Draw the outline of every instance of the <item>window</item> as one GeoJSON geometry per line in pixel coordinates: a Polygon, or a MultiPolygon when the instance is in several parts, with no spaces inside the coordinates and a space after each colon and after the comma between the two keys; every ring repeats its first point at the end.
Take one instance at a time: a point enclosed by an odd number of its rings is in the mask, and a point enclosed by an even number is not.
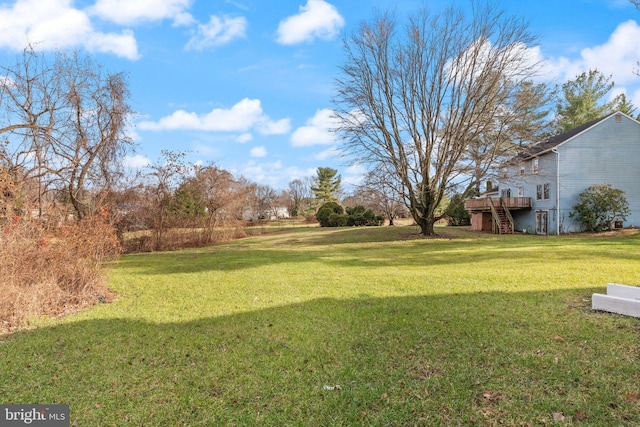
{"type": "Polygon", "coordinates": [[[503,167],[502,170],[502,176],[503,178],[507,178],[508,176],[508,171],[506,167],[503,167]]]}
{"type": "Polygon", "coordinates": [[[524,187],[518,187],[518,197],[524,197],[524,187]]]}
{"type": "Polygon", "coordinates": [[[538,158],[534,158],[532,161],[532,173],[537,174],[539,170],[539,160],[538,158]]]}
{"type": "Polygon", "coordinates": [[[536,187],[536,200],[549,200],[550,198],[550,185],[547,183],[543,184],[538,184],[536,187]]]}
{"type": "Polygon", "coordinates": [[[524,164],[520,164],[520,168],[519,173],[521,176],[524,175],[525,175],[525,166],[524,164]]]}

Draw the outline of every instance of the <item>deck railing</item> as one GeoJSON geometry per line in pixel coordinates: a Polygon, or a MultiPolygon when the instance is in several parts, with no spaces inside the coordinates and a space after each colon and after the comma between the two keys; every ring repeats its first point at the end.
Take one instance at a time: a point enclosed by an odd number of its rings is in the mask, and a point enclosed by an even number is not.
{"type": "Polygon", "coordinates": [[[514,233],[514,220],[510,212],[509,207],[506,203],[505,198],[501,198],[500,200],[507,219],[508,220],[510,233],[514,233]]]}
{"type": "MultiPolygon", "coordinates": [[[[531,198],[527,197],[506,197],[501,199],[500,197],[502,205],[509,209],[531,209],[531,198]]],[[[469,199],[465,201],[465,208],[468,210],[490,210],[491,206],[489,198],[480,198],[476,199],[469,199]]]]}

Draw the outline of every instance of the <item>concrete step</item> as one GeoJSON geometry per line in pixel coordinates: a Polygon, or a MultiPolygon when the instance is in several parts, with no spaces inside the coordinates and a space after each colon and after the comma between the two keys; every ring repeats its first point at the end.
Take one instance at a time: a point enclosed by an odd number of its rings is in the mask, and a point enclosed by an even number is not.
{"type": "Polygon", "coordinates": [[[592,294],[592,309],[626,315],[640,318],[640,287],[622,285],[609,283],[607,286],[607,294],[592,294]]]}

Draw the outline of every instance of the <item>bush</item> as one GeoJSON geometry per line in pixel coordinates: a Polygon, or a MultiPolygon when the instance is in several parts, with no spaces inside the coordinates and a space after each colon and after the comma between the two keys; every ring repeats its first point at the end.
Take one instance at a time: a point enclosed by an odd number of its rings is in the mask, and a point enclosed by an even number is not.
{"type": "Polygon", "coordinates": [[[67,313],[87,304],[109,300],[110,291],[104,286],[101,274],[102,262],[120,254],[120,245],[114,229],[104,222],[103,218],[95,217],[88,218],[78,223],[64,223],[58,227],[49,226],[38,220],[30,220],[19,217],[15,217],[0,227],[0,318],[0,331],[6,331],[25,323],[28,318],[41,315],[57,315],[67,313]]]}
{"type": "Polygon", "coordinates": [[[573,212],[569,213],[571,218],[575,218],[578,222],[582,223],[586,230],[594,232],[604,231],[611,229],[615,221],[625,221],[629,211],[628,204],[623,191],[612,187],[610,184],[601,184],[592,186],[588,188],[578,196],[579,200],[577,204],[573,206],[573,212]]]}
{"type": "Polygon", "coordinates": [[[447,207],[444,212],[444,218],[446,219],[449,226],[467,226],[471,224],[471,218],[469,212],[465,208],[465,196],[462,194],[455,194],[451,199],[447,207]]]}
{"type": "Polygon", "coordinates": [[[374,212],[370,209],[366,209],[365,207],[361,205],[354,206],[356,207],[346,209],[347,216],[346,220],[348,226],[381,226],[385,219],[381,216],[376,216],[374,212]]]}
{"type": "Polygon", "coordinates": [[[331,227],[342,227],[347,225],[347,216],[343,214],[339,214],[335,212],[331,213],[328,219],[328,226],[331,227]]]}
{"type": "Polygon", "coordinates": [[[316,218],[322,227],[330,227],[330,218],[332,214],[336,214],[340,215],[344,214],[343,208],[338,204],[334,202],[327,202],[321,206],[316,214],[316,218]]]}

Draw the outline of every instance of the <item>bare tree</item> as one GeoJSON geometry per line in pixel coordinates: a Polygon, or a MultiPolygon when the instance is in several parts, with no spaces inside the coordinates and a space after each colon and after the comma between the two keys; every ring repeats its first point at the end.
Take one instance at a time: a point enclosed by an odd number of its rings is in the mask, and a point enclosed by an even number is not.
{"type": "Polygon", "coordinates": [[[412,216],[425,236],[434,234],[434,225],[440,216],[437,209],[448,188],[461,179],[468,179],[469,161],[464,159],[470,144],[489,130],[499,112],[503,110],[523,82],[533,76],[537,67],[527,54],[527,47],[535,41],[524,23],[480,2],[472,2],[471,18],[451,6],[441,15],[432,16],[424,9],[410,19],[403,34],[399,34],[395,20],[389,13],[376,17],[371,23],[363,23],[357,32],[344,41],[346,60],[341,68],[342,76],[337,79],[336,114],[341,123],[337,130],[344,138],[347,151],[359,162],[370,164],[396,177],[401,184],[403,197],[412,216]]]}
{"type": "Polygon", "coordinates": [[[60,51],[53,54],[53,61],[49,63],[46,55],[28,47],[13,65],[1,68],[5,76],[0,76],[0,113],[5,124],[0,130],[7,141],[0,155],[6,167],[22,169],[24,178],[38,181],[38,204],[41,210],[42,195],[53,188],[64,193],[64,199],[72,205],[77,217],[81,219],[96,208],[96,201],[107,193],[107,189],[112,186],[122,159],[129,147],[130,142],[125,132],[131,115],[128,99],[128,85],[123,74],[104,73],[99,64],[77,53],[68,54],[60,51]]]}
{"type": "Polygon", "coordinates": [[[313,184],[311,176],[301,179],[296,179],[290,182],[285,192],[285,197],[287,200],[287,207],[290,215],[294,217],[299,216],[306,216],[315,212],[314,201],[314,195],[311,188],[313,184]]]}
{"type": "Polygon", "coordinates": [[[70,202],[79,218],[86,216],[95,206],[96,197],[112,187],[130,143],[126,130],[132,112],[128,104],[129,90],[124,74],[105,73],[97,63],[76,53],[72,55],[59,55],[56,70],[62,82],[61,89],[65,96],[66,104],[64,122],[66,126],[63,133],[54,141],[53,150],[61,163],[57,175],[62,181],[70,202]],[[91,190],[93,197],[88,197],[91,190]]]}
{"type": "MultiPolygon", "coordinates": [[[[493,179],[497,176],[497,166],[514,156],[526,145],[540,141],[545,138],[552,123],[546,119],[551,110],[555,93],[544,84],[535,84],[531,81],[523,81],[512,97],[505,94],[505,104],[493,117],[488,119],[486,128],[473,140],[469,142],[467,151],[463,157],[469,168],[465,173],[472,178],[462,193],[467,193],[469,189],[474,189],[476,194],[481,194],[481,185],[484,180],[493,179]]],[[[510,90],[507,82],[505,90],[510,90]]]]}
{"type": "Polygon", "coordinates": [[[389,222],[390,227],[394,225],[394,220],[406,213],[406,208],[403,202],[401,189],[397,182],[394,182],[393,176],[381,173],[378,169],[368,173],[365,177],[363,182],[358,188],[359,197],[365,201],[364,206],[373,210],[376,214],[384,216],[389,222]]]}
{"type": "Polygon", "coordinates": [[[241,211],[245,206],[248,191],[250,189],[234,178],[230,172],[214,165],[204,167],[200,167],[196,169],[195,175],[192,179],[194,185],[198,188],[206,208],[205,241],[207,243],[214,241],[214,231],[217,229],[233,229],[236,225],[241,211]]]}
{"type": "Polygon", "coordinates": [[[188,172],[191,167],[183,160],[187,153],[179,151],[162,150],[160,159],[154,163],[148,166],[150,170],[148,176],[149,182],[147,186],[147,191],[148,195],[147,200],[148,205],[147,209],[154,234],[154,246],[156,250],[162,250],[164,235],[168,228],[169,210],[173,197],[173,193],[188,172]]]}
{"type": "Polygon", "coordinates": [[[61,109],[64,101],[54,67],[49,64],[44,55],[37,53],[32,46],[27,46],[13,64],[0,68],[3,75],[0,79],[0,112],[4,126],[0,130],[5,143],[0,145],[0,162],[21,184],[26,180],[37,181],[37,193],[31,202],[35,202],[41,214],[42,210],[42,199],[53,179],[48,168],[52,162],[51,143],[51,136],[58,126],[56,113],[61,109]]]}

